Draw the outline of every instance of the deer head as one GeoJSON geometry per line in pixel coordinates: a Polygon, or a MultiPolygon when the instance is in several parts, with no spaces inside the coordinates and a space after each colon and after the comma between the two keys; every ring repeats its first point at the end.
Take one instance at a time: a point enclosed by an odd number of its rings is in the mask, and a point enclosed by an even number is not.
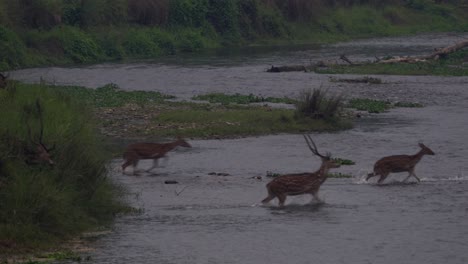
{"type": "Polygon", "coordinates": [[[187,141],[180,137],[178,137],[176,143],[177,141],[178,146],[180,146],[190,148],[192,147],[187,141]]]}
{"type": "Polygon", "coordinates": [[[420,146],[422,150],[421,149],[422,153],[423,153],[427,155],[435,155],[435,154],[430,148],[426,146],[422,143],[419,143],[419,147],[420,146]]]}
{"type": "Polygon", "coordinates": [[[43,142],[43,132],[44,128],[43,123],[43,110],[40,104],[39,98],[37,99],[35,105],[37,113],[39,117],[40,131],[39,136],[39,140],[35,141],[32,136],[31,128],[27,119],[26,122],[28,137],[29,141],[35,145],[34,149],[25,148],[25,153],[27,158],[26,161],[28,164],[32,164],[47,163],[50,165],[54,165],[55,164],[51,157],[50,152],[55,149],[55,144],[52,148],[48,148],[43,142]]]}
{"type": "Polygon", "coordinates": [[[322,162],[321,168],[323,168],[327,170],[333,168],[338,168],[341,166],[331,158],[331,154],[327,152],[326,156],[319,153],[316,145],[310,136],[311,135],[303,135],[309,148],[313,154],[321,158],[322,162]]]}

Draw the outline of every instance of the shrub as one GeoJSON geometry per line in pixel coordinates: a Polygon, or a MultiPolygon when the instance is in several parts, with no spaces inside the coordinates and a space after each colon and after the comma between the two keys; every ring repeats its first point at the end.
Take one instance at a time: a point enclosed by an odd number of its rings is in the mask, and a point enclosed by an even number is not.
{"type": "Polygon", "coordinates": [[[41,28],[48,29],[61,23],[61,0],[20,0],[19,3],[22,17],[22,21],[28,26],[32,28],[41,28]]]}
{"type": "Polygon", "coordinates": [[[170,0],[169,15],[169,24],[176,26],[191,26],[198,27],[203,26],[206,22],[206,16],[209,9],[208,0],[170,0]]]}
{"type": "Polygon", "coordinates": [[[40,85],[25,85],[19,84],[15,87],[0,91],[0,201],[0,241],[11,241],[17,245],[35,246],[60,239],[68,238],[89,228],[105,224],[118,212],[124,208],[119,197],[122,193],[106,176],[106,166],[108,154],[104,150],[101,139],[97,138],[91,115],[80,103],[40,85]],[[43,109],[43,141],[48,147],[55,144],[56,148],[50,152],[55,163],[54,167],[44,164],[29,165],[24,162],[23,146],[33,138],[37,141],[40,133],[39,116],[29,111],[38,99],[43,109]],[[25,119],[31,120],[29,132],[25,125],[25,119]]]}
{"type": "Polygon", "coordinates": [[[319,89],[315,89],[311,90],[303,91],[296,105],[296,109],[295,116],[299,118],[325,119],[332,119],[338,116],[340,112],[343,105],[343,100],[342,96],[328,96],[326,91],[319,89]]]}
{"type": "Polygon", "coordinates": [[[128,0],[128,13],[130,21],[136,23],[143,25],[163,25],[167,24],[168,20],[169,10],[169,0],[128,0]]]}
{"type": "Polygon", "coordinates": [[[238,20],[238,9],[236,4],[236,0],[227,0],[223,1],[213,0],[209,0],[209,9],[207,15],[207,20],[213,25],[217,32],[218,32],[226,38],[228,42],[238,42],[240,37],[240,32],[238,20]]]}
{"type": "Polygon", "coordinates": [[[125,23],[127,20],[127,0],[89,0],[85,1],[82,1],[81,8],[81,21],[84,26],[111,25],[115,25],[125,23]]]}
{"type": "Polygon", "coordinates": [[[67,26],[63,26],[53,31],[52,34],[54,35],[61,41],[65,55],[77,63],[89,63],[97,61],[100,56],[101,52],[100,48],[92,38],[85,32],[73,27],[67,26]]]}
{"type": "Polygon", "coordinates": [[[2,26],[0,26],[0,71],[18,67],[22,66],[26,64],[27,56],[27,52],[26,47],[21,40],[13,31],[9,30],[2,26]]]}
{"type": "Polygon", "coordinates": [[[157,45],[153,40],[149,34],[147,34],[147,30],[132,29],[127,32],[123,44],[123,46],[125,49],[126,54],[136,57],[152,57],[160,55],[161,51],[157,45]]]}
{"type": "Polygon", "coordinates": [[[205,47],[204,42],[204,40],[201,34],[201,32],[187,29],[189,30],[180,30],[177,32],[176,39],[176,45],[177,49],[182,51],[185,52],[193,52],[198,51],[205,47]]]}

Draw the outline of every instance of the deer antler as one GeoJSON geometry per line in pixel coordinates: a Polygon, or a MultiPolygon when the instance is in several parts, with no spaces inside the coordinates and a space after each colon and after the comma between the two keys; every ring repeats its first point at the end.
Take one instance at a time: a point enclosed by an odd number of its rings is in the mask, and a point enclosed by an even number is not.
{"type": "Polygon", "coordinates": [[[325,156],[319,153],[316,145],[310,136],[311,135],[303,135],[309,148],[312,152],[314,154],[322,158],[329,158],[329,154],[325,156]]]}

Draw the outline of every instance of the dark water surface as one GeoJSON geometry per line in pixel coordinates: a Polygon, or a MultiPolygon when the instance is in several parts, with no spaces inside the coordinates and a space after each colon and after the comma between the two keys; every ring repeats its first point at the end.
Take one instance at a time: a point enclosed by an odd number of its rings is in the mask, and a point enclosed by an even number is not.
{"type": "MultiPolygon", "coordinates": [[[[170,58],[155,63],[107,64],[78,68],[47,68],[22,70],[12,73],[13,78],[34,82],[42,78],[62,84],[75,84],[94,87],[113,82],[125,89],[157,90],[187,99],[194,95],[208,92],[253,93],[268,96],[294,96],[304,89],[321,85],[333,92],[341,92],[349,96],[421,102],[427,107],[414,109],[394,109],[389,112],[360,119],[353,130],[337,133],[312,135],[321,151],[354,160],[357,165],[338,168],[335,172],[352,173],[353,179],[330,179],[323,185],[319,194],[326,204],[310,204],[310,196],[288,197],[286,208],[276,208],[277,200],[272,201],[272,206],[258,206],[259,201],[266,197],[266,171],[281,173],[315,171],[320,161],[310,153],[301,135],[278,135],[228,140],[192,140],[193,149],[181,149],[171,153],[155,175],[144,174],[138,177],[122,175],[119,169],[122,159],[113,160],[110,175],[131,191],[131,204],[144,209],[143,214],[120,217],[112,231],[92,243],[91,263],[279,263],[422,263],[468,263],[468,77],[398,76],[379,76],[386,84],[376,85],[329,83],[328,76],[308,73],[291,73],[271,74],[263,72],[269,65],[299,64],[324,58],[335,58],[341,52],[363,59],[386,55],[428,53],[435,47],[445,46],[460,40],[456,35],[425,35],[416,37],[367,40],[308,49],[272,51],[268,52],[246,51],[242,53],[200,57],[170,58]],[[417,166],[416,173],[423,182],[401,184],[407,173],[391,174],[383,187],[364,182],[363,178],[371,169],[375,161],[383,156],[397,154],[415,154],[419,149],[417,142],[423,142],[436,152],[436,156],[425,156],[417,166]],[[179,185],[165,185],[164,180],[177,180],[179,185]],[[213,176],[211,172],[229,173],[231,176],[213,176]],[[253,179],[261,175],[263,180],[253,179]]],[[[141,168],[150,167],[150,162],[141,162],[141,168]]]]}

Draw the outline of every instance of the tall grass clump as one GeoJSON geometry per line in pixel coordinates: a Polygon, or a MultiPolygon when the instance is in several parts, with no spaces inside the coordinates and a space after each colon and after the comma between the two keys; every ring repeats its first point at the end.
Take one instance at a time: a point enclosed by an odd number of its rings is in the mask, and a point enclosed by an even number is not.
{"type": "Polygon", "coordinates": [[[107,168],[108,156],[104,149],[102,141],[97,135],[91,116],[83,104],[42,85],[9,84],[9,88],[0,90],[0,201],[0,252],[9,249],[47,247],[82,232],[110,223],[116,213],[121,212],[125,207],[121,196],[124,192],[107,177],[107,168]],[[40,118],[43,119],[42,142],[49,147],[56,146],[50,152],[56,165],[52,166],[41,162],[35,164],[28,162],[28,149],[40,140],[41,126],[40,118]],[[42,115],[36,108],[36,101],[40,103],[42,115]]]}
{"type": "Polygon", "coordinates": [[[25,64],[27,60],[27,51],[26,47],[19,37],[18,37],[16,33],[0,25],[0,71],[4,70],[18,67],[25,64]]]}
{"type": "Polygon", "coordinates": [[[299,99],[296,104],[296,109],[295,116],[298,118],[306,118],[317,119],[332,120],[338,117],[343,106],[343,101],[344,101],[342,96],[329,96],[325,90],[319,89],[314,89],[312,90],[306,90],[302,92],[299,99]]]}

